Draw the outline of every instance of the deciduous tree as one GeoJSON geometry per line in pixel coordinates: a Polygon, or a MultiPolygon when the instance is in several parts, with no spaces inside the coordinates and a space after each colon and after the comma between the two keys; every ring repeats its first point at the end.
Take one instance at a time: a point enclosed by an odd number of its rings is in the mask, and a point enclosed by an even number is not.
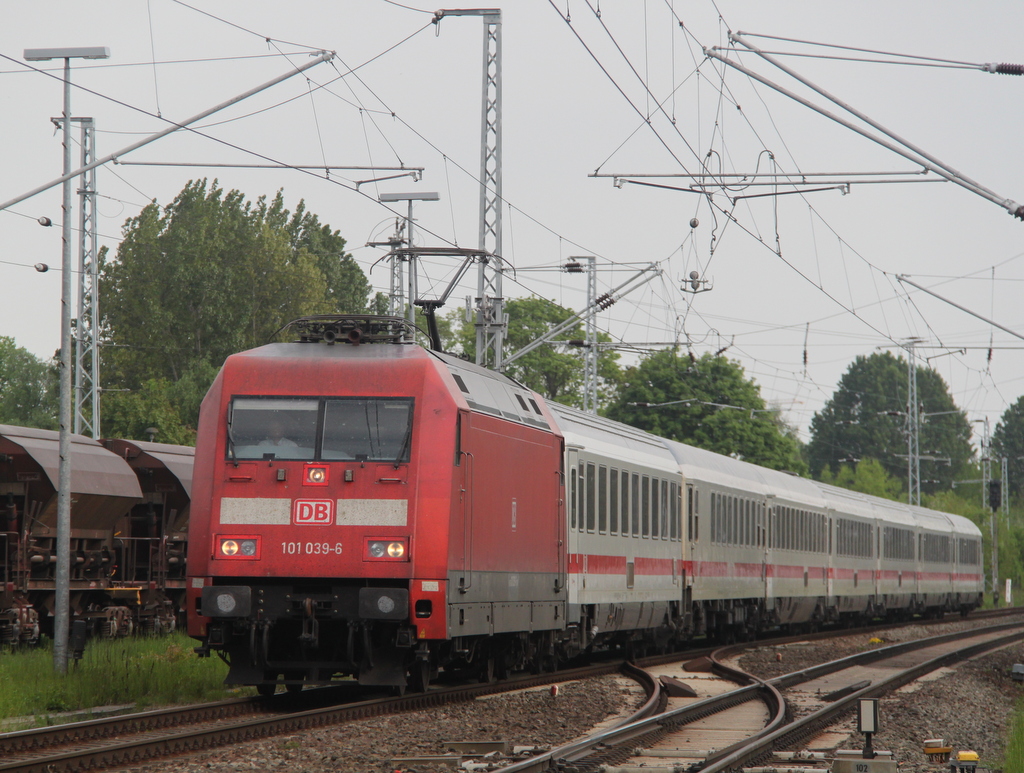
{"type": "MultiPolygon", "coordinates": [[[[907,422],[908,370],[906,360],[886,352],[856,358],[841,379],[836,391],[821,411],[812,418],[808,453],[812,474],[819,477],[826,466],[835,474],[842,464],[873,458],[881,463],[887,474],[905,482],[907,478],[907,422]]],[[[918,410],[920,414],[919,450],[922,457],[930,457],[921,461],[922,492],[930,493],[947,488],[966,471],[973,455],[970,425],[963,412],[958,409],[941,376],[933,369],[917,366],[918,410]]]]}
{"type": "Polygon", "coordinates": [[[992,449],[994,457],[1007,459],[1010,492],[1019,497],[1024,489],[1024,395],[1004,412],[992,435],[992,449]]]}
{"type": "Polygon", "coordinates": [[[829,467],[822,468],[821,481],[855,491],[892,500],[905,500],[905,494],[901,482],[888,474],[878,460],[867,458],[853,464],[841,464],[838,471],[833,475],[829,467]]]}
{"type": "Polygon", "coordinates": [[[648,355],[637,366],[626,369],[618,398],[608,411],[608,416],[661,436],[775,469],[803,472],[806,468],[800,456],[799,443],[781,422],[777,413],[766,406],[757,384],[746,377],[742,368],[737,362],[707,353],[698,358],[682,354],[676,349],[667,349],[648,355]]]}
{"type": "Polygon", "coordinates": [[[58,377],[56,368],[42,361],[26,349],[17,346],[13,338],[0,335],[0,423],[49,429],[58,429],[58,377]]]}

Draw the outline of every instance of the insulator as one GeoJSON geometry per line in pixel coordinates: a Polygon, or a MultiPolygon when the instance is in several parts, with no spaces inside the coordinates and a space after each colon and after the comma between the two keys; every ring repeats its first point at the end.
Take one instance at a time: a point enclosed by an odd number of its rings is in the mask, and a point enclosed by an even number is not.
{"type": "Polygon", "coordinates": [[[567,342],[569,346],[582,347],[586,346],[586,342],[582,339],[571,339],[567,342]]]}
{"type": "Polygon", "coordinates": [[[567,273],[582,273],[583,269],[582,265],[577,261],[570,261],[565,264],[564,269],[567,273]]]}
{"type": "Polygon", "coordinates": [[[595,302],[598,307],[602,310],[605,310],[615,303],[617,299],[606,293],[598,297],[595,302]]]}
{"type": "Polygon", "coordinates": [[[1020,64],[1001,63],[995,66],[995,73],[1000,74],[1019,76],[1024,75],[1024,65],[1020,64]]]}

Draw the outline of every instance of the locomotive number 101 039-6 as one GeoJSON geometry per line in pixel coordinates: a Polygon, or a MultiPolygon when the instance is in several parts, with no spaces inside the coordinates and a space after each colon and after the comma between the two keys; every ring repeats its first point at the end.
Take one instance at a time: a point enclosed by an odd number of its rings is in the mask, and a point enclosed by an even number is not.
{"type": "Polygon", "coordinates": [[[290,555],[342,555],[342,543],[338,542],[333,544],[325,542],[281,542],[283,554],[290,555]]]}

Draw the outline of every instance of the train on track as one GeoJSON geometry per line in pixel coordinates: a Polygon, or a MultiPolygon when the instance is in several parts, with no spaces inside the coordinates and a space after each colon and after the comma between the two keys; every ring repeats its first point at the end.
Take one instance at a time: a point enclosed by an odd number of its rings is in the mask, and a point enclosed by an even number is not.
{"type": "Polygon", "coordinates": [[[653,436],[637,429],[550,402],[510,378],[411,342],[400,318],[329,316],[297,320],[298,341],[274,344],[229,356],[201,407],[189,536],[187,625],[201,655],[215,652],[229,663],[228,683],[255,685],[264,693],[351,678],[367,684],[423,689],[441,670],[500,676],[514,669],[545,669],[598,648],[667,649],[701,635],[726,640],[747,638],[769,629],[959,612],[965,614],[982,603],[982,535],[969,519],[863,495],[653,436]]]}
{"type": "MultiPolygon", "coordinates": [[[[111,637],[138,632],[166,632],[176,628],[184,613],[186,544],[191,489],[193,448],[138,441],[92,439],[72,434],[71,455],[70,605],[73,618],[86,621],[89,633],[111,637]]],[[[53,431],[0,424],[0,644],[32,645],[42,634],[52,634],[56,589],[59,434],[53,431]]]]}

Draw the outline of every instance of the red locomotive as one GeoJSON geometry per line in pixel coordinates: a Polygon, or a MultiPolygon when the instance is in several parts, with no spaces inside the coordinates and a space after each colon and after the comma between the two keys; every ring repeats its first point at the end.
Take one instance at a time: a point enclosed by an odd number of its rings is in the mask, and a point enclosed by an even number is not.
{"type": "Polygon", "coordinates": [[[860,618],[971,610],[982,598],[980,532],[963,518],[842,491],[652,436],[630,427],[552,404],[505,376],[409,342],[403,319],[384,317],[325,316],[298,320],[298,342],[273,344],[229,357],[201,406],[189,534],[187,623],[202,655],[215,651],[229,663],[228,683],[256,685],[263,694],[351,677],[364,684],[424,688],[438,669],[470,671],[485,679],[518,668],[545,669],[593,647],[669,647],[696,635],[743,638],[768,628],[860,618]]]}
{"type": "Polygon", "coordinates": [[[189,541],[189,633],[203,641],[202,650],[223,650],[230,665],[229,682],[255,684],[272,693],[275,684],[327,683],[336,675],[356,675],[362,684],[406,685],[407,673],[422,688],[437,665],[513,664],[539,655],[530,649],[545,644],[553,657],[553,637],[543,634],[562,628],[565,593],[561,498],[561,436],[535,396],[501,376],[459,362],[509,403],[528,406],[518,411],[481,410],[466,400],[451,366],[459,360],[401,342],[406,332],[399,319],[338,319],[303,323],[303,343],[273,344],[229,357],[203,403],[200,418],[189,541]]]}

